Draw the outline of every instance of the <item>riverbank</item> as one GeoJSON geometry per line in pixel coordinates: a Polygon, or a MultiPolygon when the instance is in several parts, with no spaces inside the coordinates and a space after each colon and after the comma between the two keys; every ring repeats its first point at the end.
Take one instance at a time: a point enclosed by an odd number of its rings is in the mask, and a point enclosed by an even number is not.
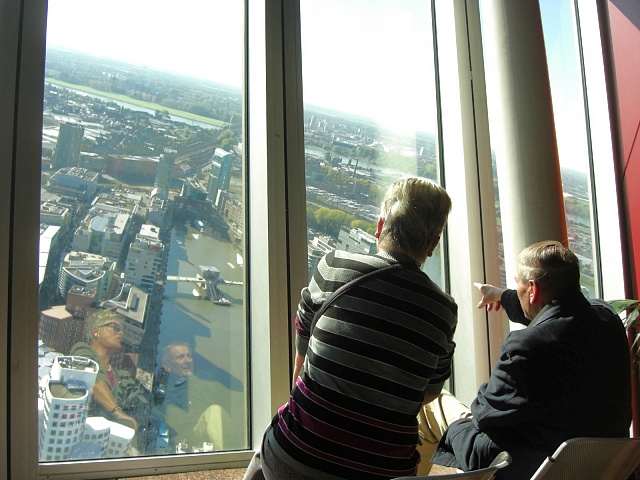
{"type": "Polygon", "coordinates": [[[199,122],[210,125],[214,127],[221,128],[228,126],[228,123],[218,120],[163,106],[159,104],[135,99],[124,95],[101,91],[95,89],[87,86],[72,84],[48,77],[45,82],[62,87],[82,92],[99,97],[103,97],[117,101],[134,105],[154,111],[167,111],[170,115],[192,121],[199,122]]]}

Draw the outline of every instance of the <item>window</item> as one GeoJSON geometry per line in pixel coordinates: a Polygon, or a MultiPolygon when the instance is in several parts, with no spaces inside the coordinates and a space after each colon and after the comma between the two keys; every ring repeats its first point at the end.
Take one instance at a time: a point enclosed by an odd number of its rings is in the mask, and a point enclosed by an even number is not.
{"type": "MultiPolygon", "coordinates": [[[[322,241],[316,213],[323,207],[366,220],[377,213],[376,189],[384,190],[384,172],[420,174],[442,181],[455,200],[439,258],[428,261],[428,272],[464,306],[476,304],[471,285],[498,261],[490,251],[497,238],[478,190],[489,146],[480,89],[485,73],[474,63],[479,46],[477,2],[355,2],[285,1],[266,4],[250,0],[230,3],[227,15],[210,9],[220,2],[190,0],[171,6],[171,18],[162,17],[166,2],[111,2],[103,9],[96,0],[51,0],[45,3],[9,0],[0,18],[0,101],[9,107],[0,112],[0,155],[5,173],[0,180],[0,245],[0,294],[6,299],[0,315],[9,323],[12,362],[46,375],[54,352],[68,354],[58,329],[64,315],[82,317],[98,303],[128,314],[124,351],[113,356],[112,366],[128,372],[123,387],[141,402],[124,410],[148,428],[135,439],[140,456],[100,464],[100,474],[91,460],[70,460],[68,454],[38,456],[40,465],[31,461],[39,424],[37,386],[8,368],[9,357],[0,357],[9,382],[9,403],[0,403],[0,417],[11,421],[9,458],[1,458],[16,477],[85,478],[98,474],[116,478],[124,471],[159,472],[164,465],[209,468],[214,462],[243,467],[275,409],[287,398],[292,347],[288,320],[314,258],[305,254],[322,241]],[[211,374],[234,410],[227,416],[215,411],[239,437],[240,452],[227,452],[224,433],[218,455],[167,455],[159,461],[149,455],[171,454],[171,429],[158,414],[168,402],[159,371],[162,346],[187,335],[197,372],[211,374]],[[40,332],[28,321],[38,300],[40,311],[61,307],[49,317],[42,316],[40,332]],[[179,227],[154,232],[143,227],[177,219],[179,227]],[[64,168],[98,174],[94,179],[57,173],[64,168]],[[146,303],[155,313],[139,319],[133,309],[146,303]],[[205,113],[226,124],[216,136],[213,130],[205,113]],[[307,249],[304,209],[314,234],[307,249]],[[366,68],[370,76],[353,86],[347,83],[366,68]],[[45,211],[44,201],[54,197],[58,214],[45,211]],[[41,74],[47,33],[45,82],[34,82],[41,74]],[[42,340],[40,365],[36,365],[34,342],[42,340]],[[218,304],[195,298],[194,292],[218,298],[218,304]],[[375,90],[367,90],[383,78],[392,79],[375,90]],[[144,58],[134,58],[139,46],[145,46],[144,58]],[[330,117],[345,122],[331,128],[330,117]],[[288,9],[300,7],[300,20],[288,9]],[[178,78],[190,73],[189,86],[178,78]],[[251,75],[241,73],[246,60],[251,75]],[[38,268],[41,284],[32,282],[38,268]],[[246,32],[248,57],[242,49],[246,32]],[[36,196],[42,186],[42,205],[36,196]],[[118,59],[107,48],[117,48],[118,59]],[[221,248],[197,247],[209,243],[221,248]]],[[[483,339],[490,337],[484,313],[473,311],[460,320],[456,359],[456,394],[468,401],[488,374],[491,354],[483,339]]],[[[88,403],[65,401],[82,412],[74,435],[87,434],[88,403]]],[[[44,393],[51,383],[43,389],[43,421],[54,427],[60,405],[47,403],[44,393]]],[[[84,338],[85,326],[73,327],[65,337],[84,338]]],[[[620,243],[615,229],[610,229],[608,246],[620,243]]],[[[597,135],[608,136],[608,124],[591,130],[597,135]]],[[[603,87],[587,91],[591,106],[595,91],[605,97],[603,87]]],[[[366,224],[349,222],[343,226],[368,230],[366,224]]],[[[199,393],[213,379],[202,375],[199,393]]],[[[607,115],[591,115],[588,124],[607,115]]],[[[341,229],[331,232],[339,242],[341,229]]],[[[615,206],[615,194],[605,193],[615,206]]]]}
{"type": "MultiPolygon", "coordinates": [[[[41,221],[40,248],[48,241],[39,287],[40,310],[53,327],[41,330],[40,351],[83,357],[98,362],[98,370],[52,360],[41,369],[45,404],[58,397],[78,399],[63,406],[63,410],[82,410],[80,428],[113,431],[117,421],[130,429],[127,442],[113,455],[144,456],[213,451],[248,449],[248,396],[246,335],[244,198],[245,180],[242,144],[243,2],[222,3],[194,0],[176,6],[148,1],[111,3],[57,0],[49,2],[42,130],[42,205],[46,205],[46,220],[41,221]],[[94,383],[108,387],[119,410],[110,414],[111,405],[73,393],[94,383]],[[95,311],[113,310],[125,329],[94,324],[95,311]],[[59,335],[57,330],[76,312],[82,312],[82,327],[59,335]],[[100,358],[97,353],[107,347],[109,356],[100,358]],[[61,222],[62,214],[70,216],[70,222],[61,222]]],[[[100,453],[83,445],[80,437],[71,452],[79,452],[77,457],[59,456],[66,461],[100,458],[100,453]]],[[[42,434],[52,427],[43,416],[42,434]]]]}
{"type": "MultiPolygon", "coordinates": [[[[304,119],[309,277],[324,253],[337,249],[361,253],[376,253],[375,233],[382,198],[390,182],[404,175],[415,175],[441,181],[438,146],[438,133],[431,7],[430,2],[403,1],[373,4],[358,0],[345,2],[302,0],[301,6],[302,57],[304,94],[304,119]],[[327,31],[342,32],[338,35],[326,35],[327,31]]],[[[440,246],[424,266],[435,283],[444,286],[440,246]]]]}

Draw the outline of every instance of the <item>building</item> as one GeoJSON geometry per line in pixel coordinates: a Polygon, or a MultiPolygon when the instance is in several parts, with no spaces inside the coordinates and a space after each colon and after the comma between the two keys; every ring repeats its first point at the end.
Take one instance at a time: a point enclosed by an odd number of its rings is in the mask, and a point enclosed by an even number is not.
{"type": "Polygon", "coordinates": [[[84,338],[84,331],[85,319],[82,317],[76,317],[63,305],[59,306],[54,306],[40,313],[39,330],[39,339],[45,345],[59,352],[69,353],[73,345],[84,338]]]}
{"type": "Polygon", "coordinates": [[[147,222],[161,228],[165,225],[166,205],[166,201],[162,199],[154,197],[149,197],[147,207],[147,222]]]}
{"type": "Polygon", "coordinates": [[[218,205],[218,192],[221,190],[228,190],[230,185],[233,159],[233,155],[230,153],[220,148],[216,148],[213,159],[207,186],[209,201],[216,206],[218,205]]]}
{"type": "Polygon", "coordinates": [[[81,441],[86,417],[91,398],[91,393],[98,370],[98,364],[94,361],[84,357],[64,356],[58,356],[54,362],[49,375],[41,380],[39,413],[40,421],[39,429],[40,457],[41,461],[60,461],[69,459],[72,447],[81,441]]]}
{"type": "Polygon", "coordinates": [[[124,336],[122,342],[125,352],[138,352],[140,346],[144,335],[146,324],[146,315],[149,298],[149,294],[140,288],[125,283],[117,296],[102,303],[102,307],[112,310],[120,314],[124,317],[124,336]]]}
{"type": "Polygon", "coordinates": [[[135,434],[135,430],[129,427],[108,420],[103,417],[88,417],[85,422],[83,433],[82,442],[76,445],[72,453],[72,458],[76,459],[93,458],[116,458],[124,456],[135,434]]]}
{"type": "Polygon", "coordinates": [[[58,356],[54,361],[49,374],[41,379],[39,405],[39,429],[40,461],[52,461],[75,460],[94,458],[111,458],[123,456],[135,434],[134,429],[108,420],[102,417],[87,417],[87,412],[91,401],[93,388],[98,370],[98,363],[85,357],[73,356],[58,356]]]}
{"type": "Polygon", "coordinates": [[[151,291],[157,280],[157,276],[163,264],[164,258],[165,247],[158,237],[159,232],[157,228],[152,225],[144,224],[136,238],[130,245],[126,262],[124,274],[124,281],[140,288],[147,292],[151,291]]]}
{"type": "Polygon", "coordinates": [[[41,285],[44,280],[48,264],[49,264],[49,257],[52,251],[55,252],[56,250],[58,238],[60,233],[61,227],[47,224],[41,224],[40,242],[39,244],[40,250],[39,254],[38,273],[39,285],[41,285]]]}
{"type": "Polygon", "coordinates": [[[82,224],[78,227],[74,233],[72,248],[73,250],[97,254],[118,260],[122,253],[131,223],[132,215],[99,210],[92,210],[87,216],[82,224]]]}
{"type": "Polygon", "coordinates": [[[342,226],[339,233],[338,240],[338,248],[344,250],[357,253],[371,254],[377,252],[377,241],[375,237],[359,228],[351,228],[344,226],[342,226]]]}
{"type": "Polygon", "coordinates": [[[105,173],[124,182],[135,182],[135,184],[148,185],[150,186],[154,184],[159,164],[159,158],[155,157],[147,157],[127,155],[116,155],[110,154],[105,156],[106,162],[105,173]]]}
{"type": "Polygon", "coordinates": [[[65,226],[68,224],[71,217],[70,208],[50,202],[42,202],[40,210],[40,214],[41,222],[49,225],[58,226],[65,226]]]}
{"type": "Polygon", "coordinates": [[[207,200],[207,192],[203,186],[200,183],[195,176],[186,178],[183,182],[182,187],[180,194],[180,196],[186,198],[190,200],[203,201],[207,200]]]}
{"type": "Polygon", "coordinates": [[[97,300],[97,290],[92,289],[77,285],[70,288],[67,294],[66,301],[66,310],[72,314],[76,318],[87,319],[88,314],[92,312],[97,300]]]}
{"type": "Polygon", "coordinates": [[[116,191],[103,192],[96,196],[96,197],[91,204],[91,212],[100,212],[123,213],[133,215],[137,214],[139,212],[143,197],[141,194],[136,194],[128,192],[116,191]]]}
{"type": "Polygon", "coordinates": [[[174,168],[177,152],[176,150],[169,149],[165,149],[164,153],[160,155],[154,185],[155,195],[164,199],[168,199],[171,183],[174,173],[174,168]]]}
{"type": "Polygon", "coordinates": [[[116,267],[116,262],[105,257],[85,252],[73,251],[66,255],[61,264],[58,282],[58,289],[59,293],[63,298],[67,298],[67,294],[73,286],[85,287],[96,291],[98,300],[105,300],[112,296],[113,289],[117,281],[114,280],[114,274],[116,267]]]}
{"type": "Polygon", "coordinates": [[[78,124],[66,123],[60,123],[59,132],[53,157],[54,168],[58,169],[66,167],[78,167],[84,133],[84,127],[78,124]]]}
{"type": "Polygon", "coordinates": [[[310,279],[321,258],[326,254],[336,249],[332,244],[332,240],[327,237],[320,238],[315,235],[312,240],[308,242],[307,248],[308,260],[308,269],[309,279],[310,279]]]}
{"type": "Polygon", "coordinates": [[[99,174],[83,168],[75,167],[69,167],[58,170],[49,180],[47,185],[47,189],[53,192],[63,195],[71,196],[86,201],[91,201],[100,188],[98,182],[99,174]]]}

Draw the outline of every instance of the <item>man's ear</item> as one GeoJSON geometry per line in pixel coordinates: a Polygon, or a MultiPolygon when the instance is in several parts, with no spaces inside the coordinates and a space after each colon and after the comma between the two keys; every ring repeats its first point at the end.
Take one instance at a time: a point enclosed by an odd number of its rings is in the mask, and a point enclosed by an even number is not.
{"type": "Polygon", "coordinates": [[[167,364],[163,364],[162,367],[165,371],[169,373],[171,370],[170,366],[167,364]]]}
{"type": "Polygon", "coordinates": [[[541,295],[540,288],[536,281],[532,280],[528,280],[528,286],[527,293],[529,297],[529,302],[531,305],[535,305],[541,301],[541,295]]]}
{"type": "Polygon", "coordinates": [[[440,240],[440,236],[439,235],[435,237],[430,244],[429,247],[427,255],[429,257],[431,257],[433,252],[437,246],[440,240]]]}
{"type": "Polygon", "coordinates": [[[380,217],[379,219],[378,219],[376,232],[374,236],[375,238],[379,238],[380,235],[384,224],[384,219],[380,217]]]}

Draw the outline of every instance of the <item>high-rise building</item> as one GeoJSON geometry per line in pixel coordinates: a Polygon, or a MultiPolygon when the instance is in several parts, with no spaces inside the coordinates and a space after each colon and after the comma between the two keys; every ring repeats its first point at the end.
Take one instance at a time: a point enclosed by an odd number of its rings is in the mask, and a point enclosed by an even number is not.
{"type": "Polygon", "coordinates": [[[156,176],[154,184],[155,196],[165,199],[168,199],[170,187],[174,171],[174,166],[177,150],[165,149],[164,153],[160,155],[160,159],[158,164],[156,176]]]}
{"type": "Polygon", "coordinates": [[[221,148],[216,148],[208,182],[207,189],[209,200],[213,205],[218,205],[218,191],[223,190],[228,190],[230,185],[232,167],[233,155],[221,148]]]}
{"type": "Polygon", "coordinates": [[[54,162],[54,168],[59,169],[65,167],[78,167],[84,131],[84,126],[70,123],[61,123],[60,127],[55,150],[53,158],[54,162]]]}
{"type": "Polygon", "coordinates": [[[162,264],[165,248],[163,244],[159,239],[157,235],[154,237],[149,234],[154,230],[157,232],[157,228],[151,225],[144,225],[141,227],[141,231],[130,245],[126,262],[125,271],[125,282],[130,283],[148,292],[150,292],[156,282],[158,272],[162,264]]]}

